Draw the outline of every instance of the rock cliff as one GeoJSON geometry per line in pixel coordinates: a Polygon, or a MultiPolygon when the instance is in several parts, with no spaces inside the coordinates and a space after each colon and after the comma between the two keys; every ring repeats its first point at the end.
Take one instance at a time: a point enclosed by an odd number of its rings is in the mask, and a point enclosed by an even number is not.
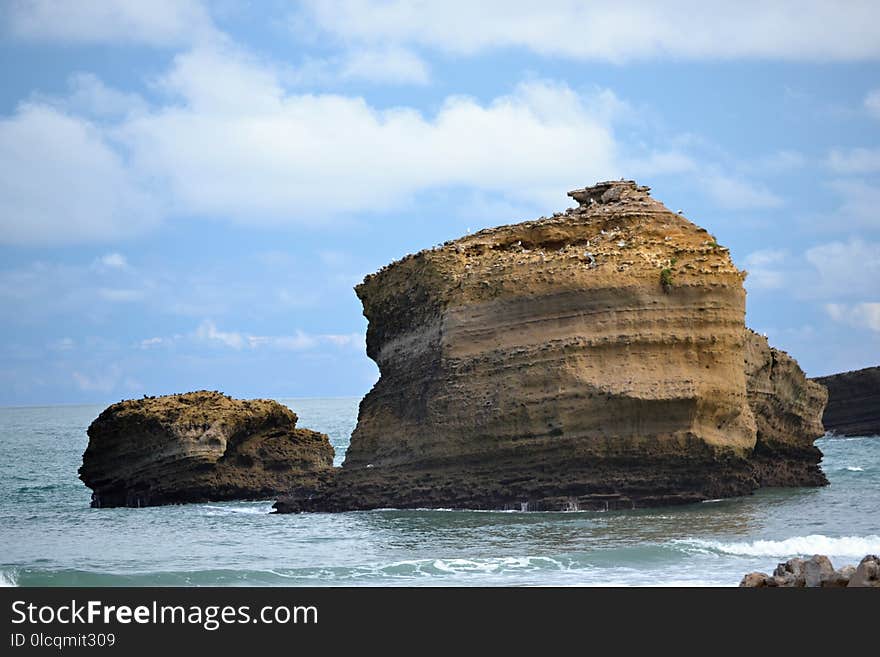
{"type": "MultiPolygon", "coordinates": [[[[753,337],[744,330],[744,274],[734,266],[727,250],[705,231],[650,197],[647,188],[622,180],[569,192],[579,206],[548,218],[489,229],[404,258],[367,277],[356,289],[368,319],[367,353],[380,366],[380,380],[361,402],[358,421],[342,469],[326,489],[309,497],[292,495],[275,505],[279,511],[363,509],[381,507],[441,507],[536,509],[601,509],[681,503],[748,493],[764,479],[775,483],[786,479],[754,460],[758,431],[750,402],[770,415],[785,406],[766,397],[777,385],[795,385],[773,368],[772,352],[754,348],[753,369],[762,370],[761,357],[771,362],[764,381],[749,394],[745,364],[753,337]]],[[[802,453],[801,438],[784,435],[790,424],[769,415],[760,419],[766,446],[777,454],[802,453]]],[[[804,400],[791,388],[795,403],[821,403],[817,390],[804,400]]]]}
{"type": "Polygon", "coordinates": [[[749,404],[756,421],[756,446],[751,460],[760,486],[819,486],[829,483],[819,466],[823,454],[813,444],[814,440],[824,434],[821,417],[827,398],[824,386],[807,379],[797,362],[786,353],[769,346],[766,338],[750,330],[747,334],[745,354],[745,369],[749,404]]]}
{"type": "Polygon", "coordinates": [[[876,366],[814,379],[828,389],[828,401],[823,418],[824,426],[826,430],[842,436],[861,436],[880,435],[880,366],[876,366]]]}
{"type": "Polygon", "coordinates": [[[289,409],[271,400],[237,400],[215,392],[200,391],[184,394],[125,401],[110,405],[88,428],[89,441],[79,473],[84,483],[93,490],[92,507],[145,506],[189,502],[268,498],[281,493],[304,493],[314,489],[332,475],[333,449],[326,435],[295,427],[298,417],[289,409]]]}

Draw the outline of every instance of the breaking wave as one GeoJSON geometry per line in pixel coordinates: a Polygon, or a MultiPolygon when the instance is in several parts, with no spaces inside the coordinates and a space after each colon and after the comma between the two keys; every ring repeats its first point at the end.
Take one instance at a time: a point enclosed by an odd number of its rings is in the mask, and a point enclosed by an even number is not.
{"type": "Polygon", "coordinates": [[[792,537],[784,540],[758,540],[750,542],[729,542],[698,540],[698,539],[682,541],[691,546],[715,552],[743,556],[767,556],[786,557],[802,555],[824,554],[830,556],[862,557],[867,554],[880,552],[880,535],[832,537],[817,534],[813,535],[792,537]]]}

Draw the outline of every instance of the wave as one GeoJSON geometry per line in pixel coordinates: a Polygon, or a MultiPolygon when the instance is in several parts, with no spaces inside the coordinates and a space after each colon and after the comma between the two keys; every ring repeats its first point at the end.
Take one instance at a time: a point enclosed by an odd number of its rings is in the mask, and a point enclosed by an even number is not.
{"type": "Polygon", "coordinates": [[[579,564],[567,563],[549,557],[523,556],[519,557],[477,558],[433,558],[404,560],[387,563],[326,567],[321,566],[286,569],[211,570],[116,573],[72,569],[48,570],[29,568],[22,569],[17,577],[11,572],[0,571],[0,582],[8,586],[77,586],[84,587],[107,586],[285,586],[293,585],[386,584],[397,582],[422,583],[478,583],[486,576],[526,574],[542,571],[559,571],[580,570],[579,564]]]}
{"type": "Polygon", "coordinates": [[[832,537],[816,534],[817,535],[799,536],[781,540],[758,540],[750,542],[726,542],[691,539],[679,542],[704,550],[740,556],[768,556],[785,557],[821,554],[830,556],[853,557],[861,558],[867,554],[880,552],[880,535],[832,537]]]}
{"type": "Polygon", "coordinates": [[[262,502],[243,505],[204,505],[201,507],[205,509],[205,515],[210,516],[226,516],[236,514],[259,515],[267,515],[271,513],[274,502],[262,502]]]}
{"type": "Polygon", "coordinates": [[[848,466],[845,468],[847,471],[856,472],[863,472],[864,468],[856,466],[848,466]]]}

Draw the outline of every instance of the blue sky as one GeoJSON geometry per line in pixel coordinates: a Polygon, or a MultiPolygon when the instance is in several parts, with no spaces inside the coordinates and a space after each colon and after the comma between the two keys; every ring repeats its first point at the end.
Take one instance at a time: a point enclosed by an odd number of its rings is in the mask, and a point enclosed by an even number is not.
{"type": "Polygon", "coordinates": [[[875,2],[500,2],[270,2],[174,0],[121,1],[13,0],[0,7],[0,308],[0,405],[95,402],[208,387],[239,396],[346,396],[366,393],[378,375],[364,351],[365,320],[352,288],[364,275],[399,257],[479,228],[547,215],[569,206],[565,191],[604,179],[635,178],[670,207],[710,230],[748,273],[747,323],[796,357],[810,376],[880,364],[880,6],[875,2]]]}

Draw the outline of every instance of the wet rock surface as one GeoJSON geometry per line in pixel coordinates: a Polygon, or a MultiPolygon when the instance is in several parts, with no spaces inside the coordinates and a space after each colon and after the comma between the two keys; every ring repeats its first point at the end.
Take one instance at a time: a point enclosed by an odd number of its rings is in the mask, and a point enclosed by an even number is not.
{"type": "Polygon", "coordinates": [[[306,429],[296,428],[297,416],[288,408],[272,400],[237,400],[215,392],[202,391],[183,394],[124,401],[109,406],[88,428],[89,441],[79,473],[83,482],[93,490],[92,507],[126,506],[133,507],[191,502],[271,498],[283,493],[306,494],[324,484],[333,474],[333,449],[326,435],[306,429]]]}

